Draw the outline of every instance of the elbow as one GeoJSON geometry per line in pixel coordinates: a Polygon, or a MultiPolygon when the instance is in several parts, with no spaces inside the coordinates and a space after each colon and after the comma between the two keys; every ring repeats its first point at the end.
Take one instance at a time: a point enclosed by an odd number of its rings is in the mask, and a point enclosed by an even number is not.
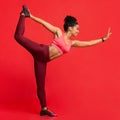
{"type": "Polygon", "coordinates": [[[86,46],[89,46],[87,47],[92,46],[92,43],[90,42],[88,42],[86,46]]]}
{"type": "Polygon", "coordinates": [[[88,43],[88,47],[92,46],[92,44],[90,43],[88,43]]]}
{"type": "Polygon", "coordinates": [[[61,32],[61,29],[57,27],[56,28],[55,33],[57,33],[61,32]]]}
{"type": "Polygon", "coordinates": [[[62,30],[60,28],[56,28],[55,32],[54,33],[58,35],[58,36],[62,34],[62,30]]]}

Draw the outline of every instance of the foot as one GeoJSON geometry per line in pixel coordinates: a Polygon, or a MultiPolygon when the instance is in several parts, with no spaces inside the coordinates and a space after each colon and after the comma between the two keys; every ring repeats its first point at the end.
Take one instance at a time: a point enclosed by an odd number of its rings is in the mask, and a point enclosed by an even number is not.
{"type": "Polygon", "coordinates": [[[42,109],[40,112],[40,116],[48,115],[48,116],[52,117],[56,117],[57,115],[49,110],[48,111],[48,107],[47,109],[42,109]]]}
{"type": "Polygon", "coordinates": [[[22,12],[24,13],[25,17],[30,17],[30,13],[28,9],[25,5],[21,6],[23,7],[23,11],[22,12]]]}

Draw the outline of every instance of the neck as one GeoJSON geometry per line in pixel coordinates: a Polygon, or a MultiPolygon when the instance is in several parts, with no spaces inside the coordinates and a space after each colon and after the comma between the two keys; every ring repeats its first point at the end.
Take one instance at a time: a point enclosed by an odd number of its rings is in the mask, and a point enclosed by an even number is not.
{"type": "Polygon", "coordinates": [[[68,30],[66,33],[65,31],[65,36],[67,40],[70,40],[70,38],[72,35],[68,30]]]}

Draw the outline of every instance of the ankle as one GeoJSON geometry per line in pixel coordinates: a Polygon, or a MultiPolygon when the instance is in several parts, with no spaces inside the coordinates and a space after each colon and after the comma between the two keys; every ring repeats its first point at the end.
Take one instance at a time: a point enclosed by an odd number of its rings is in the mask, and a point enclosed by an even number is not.
{"type": "Polygon", "coordinates": [[[42,110],[47,110],[48,108],[47,107],[43,107],[42,110]]]}
{"type": "Polygon", "coordinates": [[[24,16],[26,15],[22,12],[20,12],[21,17],[22,16],[24,16]]]}

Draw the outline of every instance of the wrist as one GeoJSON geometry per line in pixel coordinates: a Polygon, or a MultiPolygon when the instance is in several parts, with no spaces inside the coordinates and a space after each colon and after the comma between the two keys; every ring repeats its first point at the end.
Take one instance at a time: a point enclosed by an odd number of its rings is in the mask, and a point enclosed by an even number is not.
{"type": "Polygon", "coordinates": [[[103,37],[101,38],[102,42],[106,41],[108,38],[107,37],[103,37]]]}
{"type": "Polygon", "coordinates": [[[105,40],[105,38],[103,37],[101,39],[103,43],[105,40]]]}

